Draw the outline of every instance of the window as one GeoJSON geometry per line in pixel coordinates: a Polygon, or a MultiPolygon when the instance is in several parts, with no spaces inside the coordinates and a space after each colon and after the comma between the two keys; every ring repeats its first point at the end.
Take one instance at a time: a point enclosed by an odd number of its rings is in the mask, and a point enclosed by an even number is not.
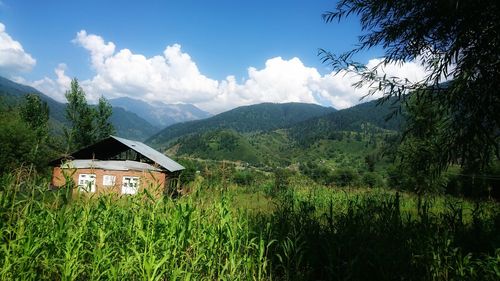
{"type": "Polygon", "coordinates": [[[94,174],[80,174],[78,180],[78,187],[80,192],[95,192],[96,190],[96,175],[94,174]]]}
{"type": "Polygon", "coordinates": [[[139,177],[135,177],[125,176],[122,180],[122,194],[136,194],[139,188],[139,177]]]}
{"type": "Polygon", "coordinates": [[[112,175],[104,175],[103,178],[103,186],[110,187],[110,186],[114,186],[116,181],[116,177],[112,175]]]}

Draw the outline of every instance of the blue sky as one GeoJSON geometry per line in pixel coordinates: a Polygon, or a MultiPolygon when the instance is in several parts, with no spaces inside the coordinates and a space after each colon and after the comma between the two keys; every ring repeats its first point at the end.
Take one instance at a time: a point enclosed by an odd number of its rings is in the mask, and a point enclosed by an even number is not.
{"type": "MultiPolygon", "coordinates": [[[[78,77],[91,100],[95,100],[100,94],[109,97],[127,96],[152,102],[159,101],[170,103],[182,102],[195,104],[208,111],[217,112],[241,105],[265,101],[278,102],[296,101],[313,102],[340,108],[352,105],[358,100],[360,93],[346,90],[333,79],[327,65],[321,63],[317,55],[318,48],[324,48],[338,54],[353,47],[360,32],[358,20],[354,17],[340,23],[326,24],[321,17],[322,12],[333,9],[335,1],[318,0],[288,1],[232,1],[226,0],[196,1],[31,1],[0,0],[0,22],[4,27],[3,34],[22,46],[23,52],[37,62],[25,66],[11,67],[1,64],[2,56],[0,51],[0,73],[19,82],[35,86],[60,101],[69,78],[78,77]]],[[[379,48],[358,55],[357,60],[367,63],[383,54],[379,48]]],[[[4,39],[1,43],[6,50],[9,43],[4,39]]],[[[347,85],[353,81],[344,79],[347,85]]]]}

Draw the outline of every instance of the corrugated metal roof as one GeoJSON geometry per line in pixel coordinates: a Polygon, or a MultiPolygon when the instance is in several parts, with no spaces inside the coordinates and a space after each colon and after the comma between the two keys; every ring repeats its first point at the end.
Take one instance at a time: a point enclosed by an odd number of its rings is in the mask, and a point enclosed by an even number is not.
{"type": "Polygon", "coordinates": [[[116,140],[125,145],[131,149],[155,162],[157,164],[171,172],[179,171],[185,169],[184,167],[176,162],[165,155],[152,148],[141,142],[135,141],[130,140],[114,136],[109,136],[116,140]]]}
{"type": "Polygon", "coordinates": [[[58,166],[68,159],[89,159],[110,160],[119,154],[130,149],[141,155],[162,168],[170,172],[176,172],[184,169],[184,167],[165,155],[142,143],[114,136],[109,137],[91,145],[72,153],[70,156],[62,157],[51,161],[50,164],[54,166],[58,166]]]}
{"type": "Polygon", "coordinates": [[[75,168],[80,169],[85,168],[111,170],[117,170],[126,171],[130,170],[141,171],[160,171],[162,170],[149,164],[135,161],[127,160],[107,160],[85,159],[77,159],[64,163],[63,168],[75,168]]]}

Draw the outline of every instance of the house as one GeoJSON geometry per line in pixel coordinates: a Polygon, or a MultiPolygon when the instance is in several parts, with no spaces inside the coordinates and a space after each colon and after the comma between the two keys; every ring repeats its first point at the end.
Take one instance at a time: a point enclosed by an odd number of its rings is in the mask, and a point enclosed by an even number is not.
{"type": "Polygon", "coordinates": [[[72,153],[69,157],[59,159],[52,161],[53,171],[51,183],[53,187],[58,188],[66,185],[66,179],[72,179],[77,186],[73,192],[81,193],[102,194],[102,193],[135,194],[147,188],[149,192],[157,196],[175,190],[178,185],[179,176],[184,167],[168,157],[143,143],[113,136],[111,136],[94,144],[72,153]]]}

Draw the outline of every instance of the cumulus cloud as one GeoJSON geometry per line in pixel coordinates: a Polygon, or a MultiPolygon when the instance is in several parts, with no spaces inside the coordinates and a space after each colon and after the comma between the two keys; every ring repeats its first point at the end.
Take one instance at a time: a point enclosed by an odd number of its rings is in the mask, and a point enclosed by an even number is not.
{"type": "MultiPolygon", "coordinates": [[[[192,103],[205,110],[216,113],[239,106],[264,102],[303,102],[330,105],[339,109],[349,107],[358,103],[368,91],[367,87],[355,89],[352,84],[358,81],[359,77],[347,72],[320,74],[316,68],[305,66],[299,58],[286,59],[279,57],[268,59],[262,69],[248,67],[246,80],[238,81],[232,74],[220,81],[212,79],[201,73],[190,55],[184,52],[179,44],[168,45],[161,54],[150,57],[135,53],[128,49],[117,49],[113,42],[106,42],[102,37],[82,31],[78,32],[73,42],[89,51],[91,67],[96,72],[94,77],[80,82],[90,101],[96,101],[101,94],[111,98],[126,96],[151,102],[159,101],[167,103],[192,103]]],[[[57,79],[44,78],[31,84],[59,100],[64,99],[64,91],[69,87],[70,78],[65,75],[66,65],[59,65],[55,72],[57,79]]],[[[380,69],[380,73],[393,74],[413,80],[423,79],[425,72],[424,67],[415,62],[387,65],[380,69]]],[[[368,63],[368,67],[376,65],[382,60],[374,59],[368,63]]]]}
{"type": "Polygon", "coordinates": [[[31,70],[35,65],[36,61],[30,54],[26,53],[22,46],[19,42],[14,40],[6,31],[5,25],[0,22],[0,74],[10,76],[20,72],[27,72],[31,70]]]}

